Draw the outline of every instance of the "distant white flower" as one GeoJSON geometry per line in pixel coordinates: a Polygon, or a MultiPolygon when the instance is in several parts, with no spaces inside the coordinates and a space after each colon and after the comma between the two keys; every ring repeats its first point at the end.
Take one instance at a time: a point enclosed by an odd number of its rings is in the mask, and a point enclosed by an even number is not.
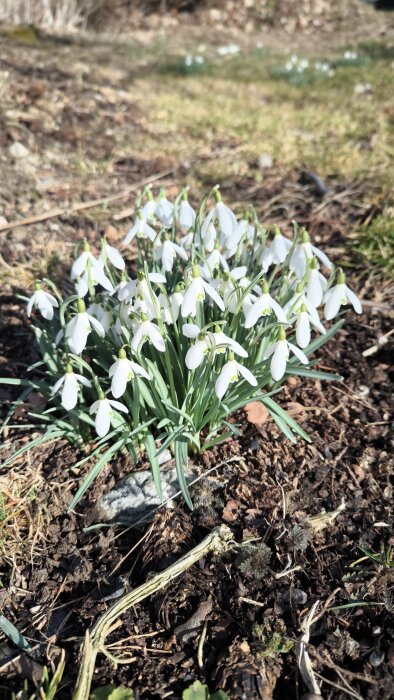
{"type": "Polygon", "coordinates": [[[109,370],[109,377],[112,377],[111,388],[112,395],[116,398],[118,398],[123,395],[127,387],[127,383],[136,375],[141,376],[148,380],[150,379],[149,374],[139,364],[129,360],[123,348],[119,352],[118,358],[111,366],[109,370]]]}
{"type": "Polygon", "coordinates": [[[322,264],[329,270],[331,270],[333,266],[327,256],[318,248],[310,243],[309,234],[304,230],[301,234],[300,242],[296,243],[294,247],[290,258],[289,265],[290,269],[294,271],[300,279],[304,276],[307,269],[308,262],[315,256],[319,259],[322,264]]]}
{"type": "Polygon", "coordinates": [[[37,308],[45,320],[52,320],[54,314],[53,307],[58,308],[58,301],[54,296],[41,289],[41,285],[37,282],[35,283],[34,292],[27,304],[27,314],[29,318],[33,308],[37,308]]]}
{"type": "Polygon", "coordinates": [[[249,282],[244,276],[247,270],[246,265],[231,269],[222,273],[222,278],[217,282],[216,291],[222,296],[225,306],[231,313],[235,313],[236,307],[244,291],[244,288],[248,286],[249,282]]]}
{"type": "Polygon", "coordinates": [[[176,285],[174,292],[170,296],[170,305],[172,316],[175,323],[178,320],[180,311],[183,301],[184,296],[183,289],[180,285],[176,285]]]}
{"type": "Polygon", "coordinates": [[[183,230],[187,231],[194,227],[196,215],[194,210],[188,201],[186,194],[181,201],[178,208],[177,216],[179,225],[183,230]]]}
{"type": "Polygon", "coordinates": [[[75,276],[75,270],[71,272],[71,278],[74,279],[77,277],[76,289],[79,296],[84,297],[88,294],[89,288],[94,287],[99,283],[103,288],[112,293],[113,291],[113,286],[107,275],[105,274],[103,261],[94,259],[94,263],[89,259],[87,266],[79,276],[75,276]]]}
{"type": "Polygon", "coordinates": [[[139,351],[144,343],[148,340],[152,343],[157,350],[161,352],[165,352],[165,342],[157,326],[147,319],[146,314],[141,314],[141,320],[133,324],[134,335],[130,345],[133,350],[139,351]]]}
{"type": "Polygon", "coordinates": [[[82,299],[77,299],[77,314],[67,323],[65,330],[65,336],[71,350],[76,354],[80,354],[86,346],[88,336],[93,329],[102,337],[104,337],[105,333],[101,323],[86,311],[85,305],[82,299]]]}
{"type": "Polygon", "coordinates": [[[149,225],[141,212],[139,212],[137,217],[134,223],[131,227],[123,240],[123,244],[129,244],[136,236],[139,238],[148,239],[153,242],[157,235],[155,230],[149,225]]]}
{"type": "Polygon", "coordinates": [[[186,252],[183,247],[172,241],[166,236],[163,243],[156,248],[155,253],[156,260],[160,260],[164,271],[171,272],[173,268],[175,260],[177,256],[186,261],[187,261],[188,257],[186,252]]]}
{"type": "Polygon", "coordinates": [[[112,309],[104,308],[101,304],[97,303],[92,303],[87,309],[87,313],[95,317],[99,321],[103,328],[106,334],[113,323],[113,313],[112,309]]]}
{"type": "Polygon", "coordinates": [[[154,216],[157,208],[157,204],[150,190],[148,190],[147,195],[147,200],[141,210],[142,216],[146,221],[154,220],[154,216]]]}
{"type": "MultiPolygon", "coordinates": [[[[215,246],[217,239],[217,232],[213,222],[206,219],[203,224],[201,230],[201,236],[204,247],[207,252],[212,252],[215,246]]],[[[198,237],[197,236],[196,245],[201,248],[198,237]]]]}
{"type": "Polygon", "coordinates": [[[296,339],[298,344],[302,349],[309,345],[311,338],[311,325],[319,332],[324,335],[326,331],[320,320],[317,320],[315,315],[311,316],[309,313],[305,304],[303,304],[298,314],[288,322],[291,324],[296,320],[296,339]]]}
{"type": "Polygon", "coordinates": [[[205,220],[207,226],[211,221],[213,222],[218,221],[220,232],[227,238],[231,238],[232,235],[237,226],[237,220],[232,210],[223,203],[220,193],[215,189],[215,196],[216,202],[214,206],[210,211],[205,220]]]}
{"type": "Polygon", "coordinates": [[[118,250],[114,247],[108,244],[104,238],[102,244],[102,249],[100,254],[100,258],[104,264],[108,259],[114,267],[120,270],[125,270],[125,262],[122,256],[118,250]]]}
{"type": "Polygon", "coordinates": [[[274,313],[279,323],[287,323],[287,318],[285,312],[279,304],[273,299],[269,293],[268,282],[263,282],[262,287],[262,294],[248,310],[245,317],[245,328],[252,328],[262,316],[268,316],[274,313]]]}
{"type": "Polygon", "coordinates": [[[221,268],[225,271],[228,271],[229,267],[227,262],[223,255],[221,254],[218,243],[216,243],[214,248],[211,253],[207,256],[206,261],[203,267],[203,274],[210,280],[213,276],[214,270],[221,268]]]}
{"type": "Polygon", "coordinates": [[[100,398],[91,405],[89,411],[90,414],[96,414],[95,423],[95,428],[98,436],[103,437],[108,433],[111,423],[111,418],[113,415],[113,408],[124,413],[128,413],[128,408],[119,402],[114,400],[108,399],[102,394],[102,398],[100,398]]]}
{"type": "Polygon", "coordinates": [[[160,293],[158,298],[158,302],[160,310],[160,315],[163,322],[167,324],[173,324],[174,320],[173,319],[170,302],[169,297],[165,293],[160,293]]]}
{"type": "Polygon", "coordinates": [[[271,245],[266,246],[260,258],[260,263],[264,272],[266,273],[272,264],[282,264],[285,260],[292,245],[292,241],[282,235],[278,227],[275,227],[274,237],[271,245]]]}
{"type": "Polygon", "coordinates": [[[327,287],[327,280],[318,269],[318,264],[316,258],[312,258],[310,265],[310,270],[306,295],[308,300],[314,307],[318,307],[322,303],[323,297],[327,287]]]}
{"type": "Polygon", "coordinates": [[[52,397],[62,388],[61,395],[61,405],[67,410],[71,410],[77,405],[79,387],[79,383],[87,387],[91,387],[91,382],[80,374],[74,373],[71,365],[68,365],[66,369],[66,373],[56,382],[52,389],[52,397]]]}
{"type": "Polygon", "coordinates": [[[297,347],[286,340],[286,335],[284,330],[282,327],[279,331],[278,340],[267,349],[264,355],[263,359],[267,359],[272,356],[270,367],[271,375],[275,381],[279,381],[285,373],[290,351],[304,364],[308,364],[308,359],[304,353],[297,347]]]}
{"type": "Polygon", "coordinates": [[[218,398],[221,400],[227,391],[230,384],[239,380],[239,374],[250,384],[253,386],[257,386],[257,381],[252,372],[239,363],[234,359],[234,355],[230,351],[228,362],[224,364],[215,384],[215,392],[218,398]]]}
{"type": "Polygon", "coordinates": [[[212,286],[202,279],[199,266],[195,264],[192,269],[192,282],[186,290],[184,294],[184,298],[182,303],[181,312],[182,317],[195,316],[197,309],[197,302],[205,300],[206,292],[219,307],[224,312],[224,305],[222,300],[212,286]]]}
{"type": "Polygon", "coordinates": [[[84,241],[83,246],[83,252],[79,256],[74,262],[71,269],[71,279],[73,280],[80,276],[90,267],[95,267],[98,261],[93,255],[90,251],[90,246],[87,241],[84,241]]]}
{"type": "Polygon", "coordinates": [[[337,278],[337,284],[326,293],[325,298],[325,302],[324,315],[327,321],[333,319],[339,312],[341,305],[345,305],[349,303],[353,306],[355,312],[358,314],[362,314],[362,306],[356,294],[346,285],[344,272],[340,271],[337,278]]]}
{"type": "Polygon", "coordinates": [[[160,195],[156,206],[155,213],[157,217],[165,228],[170,228],[173,223],[173,216],[174,206],[164,195],[160,195]]]}

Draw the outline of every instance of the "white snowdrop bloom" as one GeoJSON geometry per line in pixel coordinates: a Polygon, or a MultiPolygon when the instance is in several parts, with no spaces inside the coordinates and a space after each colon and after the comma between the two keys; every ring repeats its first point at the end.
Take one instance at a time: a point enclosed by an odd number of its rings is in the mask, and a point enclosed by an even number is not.
{"type": "Polygon", "coordinates": [[[263,272],[266,273],[272,265],[273,263],[273,254],[272,245],[270,246],[267,245],[264,249],[259,259],[259,263],[262,267],[263,272]]]}
{"type": "Polygon", "coordinates": [[[156,248],[155,253],[156,260],[160,260],[164,271],[171,272],[173,268],[175,260],[177,256],[186,261],[187,261],[188,257],[186,252],[183,247],[171,241],[169,237],[165,235],[163,243],[156,248]]]}
{"type": "Polygon", "coordinates": [[[87,313],[96,318],[101,324],[106,334],[113,322],[113,313],[112,309],[105,308],[101,304],[97,303],[92,303],[87,309],[87,313]]]}
{"type": "Polygon", "coordinates": [[[294,271],[300,279],[304,276],[307,269],[308,262],[315,256],[319,259],[322,264],[329,270],[331,270],[333,266],[327,256],[319,249],[311,244],[310,241],[309,235],[304,229],[301,234],[300,242],[296,243],[290,257],[289,265],[290,269],[294,271]]]}
{"type": "Polygon", "coordinates": [[[270,367],[271,375],[275,381],[279,381],[285,373],[290,354],[290,350],[303,364],[308,364],[308,359],[304,353],[296,346],[286,340],[286,334],[283,328],[280,328],[277,342],[271,345],[266,351],[263,358],[265,360],[272,356],[270,367]]]}
{"type": "Polygon", "coordinates": [[[177,213],[177,218],[179,225],[183,230],[187,231],[194,227],[196,217],[196,213],[188,201],[186,193],[182,199],[179,205],[177,213]]]}
{"type": "Polygon", "coordinates": [[[218,282],[216,289],[223,299],[225,307],[232,313],[234,313],[243,293],[243,289],[249,285],[249,281],[244,276],[247,270],[245,265],[222,272],[222,277],[218,282]]]}
{"type": "Polygon", "coordinates": [[[79,384],[81,384],[87,387],[91,387],[91,382],[80,374],[74,373],[71,365],[69,364],[66,369],[66,373],[56,382],[52,389],[52,398],[61,388],[61,405],[67,410],[71,410],[76,406],[78,398],[79,384]]]}
{"type": "Polygon", "coordinates": [[[83,351],[86,346],[88,336],[93,329],[102,337],[104,337],[105,333],[101,323],[91,315],[87,313],[84,301],[81,299],[77,299],[77,313],[67,324],[65,330],[65,337],[72,352],[78,355],[83,351]]]}
{"type": "MultiPolygon", "coordinates": [[[[208,252],[212,252],[215,246],[217,239],[217,231],[212,221],[205,220],[202,226],[201,231],[201,236],[204,246],[205,250],[208,252]]],[[[196,244],[200,247],[199,237],[197,236],[196,244]]]]}
{"type": "Polygon", "coordinates": [[[90,251],[90,246],[88,242],[84,240],[83,247],[83,252],[79,256],[74,262],[71,268],[71,279],[73,280],[80,276],[90,267],[95,267],[98,261],[97,260],[90,251]]]}
{"type": "Polygon", "coordinates": [[[326,320],[331,320],[337,315],[342,305],[351,304],[357,314],[362,314],[362,306],[360,301],[356,294],[346,285],[346,281],[345,274],[340,270],[337,277],[337,284],[332,288],[326,292],[324,314],[326,320]]]}
{"type": "Polygon", "coordinates": [[[296,320],[296,339],[298,344],[302,349],[309,345],[311,338],[311,325],[319,332],[324,335],[326,331],[322,323],[314,317],[312,318],[308,312],[305,304],[303,304],[298,314],[289,321],[290,325],[296,320]]]}
{"type": "Polygon", "coordinates": [[[173,324],[173,317],[172,315],[170,301],[167,295],[168,294],[160,293],[158,299],[158,303],[159,305],[161,318],[164,323],[169,324],[173,324]]]}
{"type": "Polygon", "coordinates": [[[130,345],[133,351],[139,351],[145,342],[149,340],[159,352],[165,352],[165,342],[157,326],[150,321],[149,320],[146,314],[142,313],[140,321],[133,323],[134,335],[130,345]]]}
{"type": "Polygon", "coordinates": [[[115,399],[123,395],[126,390],[128,382],[136,375],[141,376],[150,381],[151,378],[144,368],[139,365],[139,364],[129,360],[124,349],[119,349],[118,358],[111,366],[109,370],[109,377],[112,378],[111,387],[111,392],[115,399]]]}
{"type": "MultiPolygon", "coordinates": [[[[86,269],[81,274],[77,279],[76,287],[78,295],[81,297],[85,297],[88,293],[90,288],[94,287],[99,283],[103,288],[112,293],[114,288],[108,276],[105,274],[103,260],[95,260],[94,264],[88,265],[86,269]]],[[[72,273],[72,278],[74,279],[72,273]]]]}
{"type": "Polygon", "coordinates": [[[247,219],[243,218],[238,221],[237,225],[234,230],[227,242],[227,246],[228,250],[234,254],[239,244],[244,237],[249,244],[253,241],[255,232],[255,227],[249,223],[247,219]]]}
{"type": "Polygon", "coordinates": [[[192,231],[183,236],[180,240],[180,243],[185,250],[189,251],[192,249],[194,241],[194,232],[192,231]]]}
{"type": "Polygon", "coordinates": [[[34,286],[34,292],[27,304],[27,314],[29,318],[33,308],[37,308],[45,320],[52,320],[54,313],[53,309],[58,307],[58,302],[55,297],[42,289],[40,283],[36,282],[34,286]]]}
{"type": "Polygon", "coordinates": [[[318,264],[316,259],[314,256],[310,263],[310,270],[306,295],[308,300],[314,307],[318,307],[322,303],[323,297],[327,287],[327,280],[318,269],[318,264]]]}
{"type": "Polygon", "coordinates": [[[182,303],[181,312],[182,317],[192,316],[193,318],[196,314],[198,301],[203,301],[207,293],[219,307],[224,312],[224,305],[222,300],[215,290],[209,283],[202,279],[199,266],[195,264],[192,269],[192,282],[186,290],[184,294],[184,298],[182,303]]]}
{"type": "MultiPolygon", "coordinates": [[[[141,300],[145,303],[148,315],[150,315],[153,319],[156,315],[157,302],[157,296],[148,284],[145,275],[142,271],[138,271],[136,280],[132,280],[123,287],[119,292],[118,296],[119,300],[129,302],[135,299],[141,300]]],[[[165,276],[159,273],[149,273],[148,278],[149,282],[157,284],[163,284],[167,282],[165,276]]]]}
{"type": "Polygon", "coordinates": [[[186,337],[196,339],[196,341],[189,349],[186,355],[185,362],[188,369],[193,370],[200,366],[205,355],[211,351],[215,354],[224,352],[227,348],[231,350],[242,357],[247,357],[248,353],[242,347],[239,343],[225,334],[217,324],[213,332],[209,331],[201,331],[197,325],[193,324],[183,324],[182,331],[186,337]]]}
{"type": "Polygon", "coordinates": [[[102,241],[102,249],[100,254],[100,258],[104,264],[108,259],[114,267],[120,270],[125,270],[125,262],[122,256],[118,250],[114,247],[108,244],[104,237],[102,241]]]}
{"type": "Polygon", "coordinates": [[[95,428],[98,436],[103,437],[108,433],[111,423],[111,418],[113,415],[113,408],[124,413],[128,413],[128,408],[119,402],[114,400],[105,398],[104,394],[101,393],[99,399],[90,406],[89,413],[91,414],[96,414],[95,423],[95,428]]]}
{"type": "Polygon", "coordinates": [[[229,360],[224,364],[215,384],[215,392],[218,398],[221,400],[227,391],[230,384],[239,380],[239,374],[250,384],[253,386],[257,386],[257,381],[252,372],[236,361],[232,352],[229,352],[229,360]]]}
{"type": "Polygon", "coordinates": [[[128,244],[136,237],[144,239],[148,239],[153,242],[157,235],[155,230],[148,224],[141,211],[140,211],[134,223],[129,230],[123,240],[123,244],[128,244]]]}
{"type": "Polygon", "coordinates": [[[262,294],[249,309],[245,317],[245,328],[252,328],[262,316],[268,316],[274,313],[279,323],[287,323],[287,317],[285,312],[279,304],[272,297],[269,293],[269,288],[268,284],[265,280],[262,284],[262,294]]]}
{"type": "Polygon", "coordinates": [[[174,206],[164,195],[160,195],[158,200],[155,211],[156,216],[165,228],[170,228],[173,223],[173,218],[174,206]]]}
{"type": "Polygon", "coordinates": [[[282,235],[278,227],[275,227],[274,237],[271,245],[271,249],[272,253],[273,263],[278,264],[282,264],[285,260],[292,245],[292,241],[282,235]]]}
{"type": "Polygon", "coordinates": [[[170,296],[170,304],[171,312],[174,322],[178,321],[180,311],[183,301],[184,296],[183,289],[180,285],[176,285],[174,292],[170,296]]]}
{"type": "Polygon", "coordinates": [[[319,324],[320,321],[317,309],[308,299],[305,292],[305,288],[303,283],[299,281],[296,286],[294,294],[285,305],[283,308],[287,318],[299,314],[303,305],[305,305],[310,317],[314,324],[319,324]]]}
{"type": "Polygon", "coordinates": [[[221,254],[218,243],[216,243],[214,248],[211,253],[207,256],[206,261],[202,269],[204,275],[207,279],[211,279],[213,276],[214,270],[221,268],[225,271],[228,271],[229,267],[227,262],[222,254],[221,254]]]}
{"type": "Polygon", "coordinates": [[[147,195],[147,201],[143,206],[141,211],[143,218],[147,221],[154,221],[155,211],[156,213],[157,204],[150,190],[148,190],[147,195]]]}
{"type": "Polygon", "coordinates": [[[232,235],[237,226],[237,220],[235,215],[230,208],[225,205],[218,190],[215,190],[215,196],[216,202],[214,206],[208,214],[205,220],[208,226],[210,221],[218,221],[220,232],[227,238],[231,238],[232,235]]]}

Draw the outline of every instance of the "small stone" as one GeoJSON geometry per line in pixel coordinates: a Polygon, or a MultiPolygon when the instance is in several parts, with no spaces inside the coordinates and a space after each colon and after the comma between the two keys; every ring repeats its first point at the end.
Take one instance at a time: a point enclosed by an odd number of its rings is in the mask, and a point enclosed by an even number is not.
{"type": "Polygon", "coordinates": [[[9,148],[9,152],[12,158],[17,159],[21,159],[25,158],[29,155],[29,151],[22,143],[18,142],[14,142],[9,148]]]}
{"type": "Polygon", "coordinates": [[[258,159],[258,165],[260,169],[268,169],[272,167],[273,165],[273,161],[272,157],[268,154],[261,154],[258,159]]]}
{"type": "Polygon", "coordinates": [[[373,651],[371,654],[369,659],[371,664],[374,668],[378,667],[383,663],[385,656],[384,652],[378,651],[373,651]]]}

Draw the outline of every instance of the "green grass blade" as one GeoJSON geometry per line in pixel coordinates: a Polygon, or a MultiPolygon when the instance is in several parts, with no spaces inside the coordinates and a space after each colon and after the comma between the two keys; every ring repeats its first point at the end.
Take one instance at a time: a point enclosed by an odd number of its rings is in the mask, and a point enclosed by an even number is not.
{"type": "Polygon", "coordinates": [[[264,396],[261,400],[269,411],[272,417],[274,417],[273,413],[286,423],[292,430],[306,441],[310,443],[311,439],[308,435],[294,419],[283,409],[270,397],[264,396]]]}
{"type": "Polygon", "coordinates": [[[156,487],[157,492],[161,502],[163,502],[163,497],[161,481],[160,468],[159,463],[157,458],[156,447],[154,439],[152,434],[148,434],[146,437],[144,442],[150,463],[154,482],[156,487]]]}
{"type": "Polygon", "coordinates": [[[98,459],[96,463],[86,476],[78,490],[68,506],[67,512],[70,512],[79,502],[86,491],[105,466],[106,464],[112,457],[127,441],[127,437],[122,436],[122,438],[108,448],[100,458],[98,459]]]}
{"type": "Polygon", "coordinates": [[[6,636],[18,647],[23,650],[29,650],[31,646],[29,642],[26,639],[10,621],[4,616],[0,614],[0,627],[6,636]]]}
{"type": "Polygon", "coordinates": [[[193,510],[193,506],[190,495],[185,475],[185,470],[188,464],[187,443],[177,439],[175,442],[175,457],[176,471],[179,485],[183,496],[187,504],[191,510],[193,510]]]}
{"type": "Polygon", "coordinates": [[[328,381],[343,381],[343,377],[340,375],[332,373],[309,369],[306,367],[299,366],[301,367],[291,367],[287,372],[286,370],[286,375],[292,376],[293,375],[310,378],[323,380],[328,381]]]}

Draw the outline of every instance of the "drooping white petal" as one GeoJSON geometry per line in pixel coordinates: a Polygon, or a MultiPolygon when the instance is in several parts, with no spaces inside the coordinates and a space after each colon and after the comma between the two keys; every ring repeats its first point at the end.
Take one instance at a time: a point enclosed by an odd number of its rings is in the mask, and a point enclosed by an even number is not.
{"type": "Polygon", "coordinates": [[[133,373],[141,376],[148,380],[152,379],[151,378],[147,371],[141,366],[138,364],[132,361],[128,361],[130,368],[133,373]]]}
{"type": "MultiPolygon", "coordinates": [[[[202,292],[201,278],[193,279],[190,285],[186,290],[184,296],[181,309],[181,313],[182,317],[192,316],[193,318],[196,314],[196,307],[197,301],[202,292]]],[[[205,294],[202,294],[202,298],[204,298],[205,294]]]]}
{"type": "Polygon", "coordinates": [[[193,209],[190,204],[187,200],[182,200],[179,206],[178,215],[178,219],[180,227],[187,230],[193,227],[196,219],[196,215],[193,209]]]}
{"type": "Polygon", "coordinates": [[[308,361],[309,362],[307,357],[298,347],[294,345],[289,342],[287,342],[289,348],[294,354],[301,362],[303,364],[308,364],[308,361]]]}
{"type": "Polygon", "coordinates": [[[189,338],[196,338],[199,334],[201,332],[199,327],[195,324],[183,324],[182,329],[183,335],[184,335],[189,338]]]}
{"type": "Polygon", "coordinates": [[[356,294],[345,284],[345,288],[346,294],[348,300],[352,305],[354,309],[354,310],[357,314],[361,314],[362,312],[362,306],[360,301],[356,294]]]}
{"type": "Polygon", "coordinates": [[[286,315],[284,311],[280,305],[271,297],[270,303],[271,307],[271,308],[274,312],[279,322],[284,323],[286,323],[287,319],[286,315]]]}
{"type": "Polygon", "coordinates": [[[307,287],[307,298],[313,305],[313,306],[317,307],[321,304],[323,297],[324,290],[327,285],[326,281],[319,271],[320,270],[315,269],[311,269],[310,275],[307,287]]]}
{"type": "Polygon", "coordinates": [[[210,284],[203,280],[202,279],[202,284],[207,294],[212,298],[222,311],[225,309],[224,304],[221,298],[218,294],[210,284]]]}
{"type": "Polygon", "coordinates": [[[203,360],[204,354],[208,348],[206,340],[197,340],[189,349],[186,354],[185,361],[186,366],[189,370],[193,370],[200,366],[203,360]]]}
{"type": "Polygon", "coordinates": [[[101,323],[95,318],[89,314],[87,312],[87,317],[89,322],[94,329],[101,337],[105,337],[105,332],[103,327],[101,323]]]}
{"type": "Polygon", "coordinates": [[[48,297],[50,296],[42,290],[39,290],[36,292],[37,306],[42,316],[47,320],[52,320],[54,314],[53,307],[48,297]]]}
{"type": "Polygon", "coordinates": [[[251,371],[236,361],[236,365],[239,372],[247,382],[253,386],[257,386],[257,381],[255,377],[251,371]]]}
{"type": "Polygon", "coordinates": [[[166,278],[163,274],[159,273],[149,273],[148,276],[149,281],[155,283],[161,284],[165,284],[166,282],[166,278]]]}
{"type": "Polygon", "coordinates": [[[328,270],[332,270],[333,266],[331,262],[325,253],[324,253],[318,248],[313,245],[310,245],[311,250],[313,253],[322,263],[328,270]]]}
{"type": "Polygon", "coordinates": [[[35,303],[35,293],[33,293],[33,294],[30,298],[27,304],[27,316],[30,317],[31,315],[32,310],[33,306],[35,303]]]}
{"type": "Polygon", "coordinates": [[[75,279],[77,277],[81,275],[86,268],[88,260],[95,261],[95,260],[91,253],[84,251],[74,262],[71,269],[71,279],[75,279]]]}
{"type": "Polygon", "coordinates": [[[123,244],[128,244],[133,240],[137,233],[139,229],[140,224],[140,220],[138,219],[137,219],[128,231],[126,235],[123,240],[123,244]]]}
{"type": "Polygon", "coordinates": [[[222,332],[213,333],[216,345],[222,345],[230,348],[237,354],[242,357],[247,357],[248,353],[244,349],[239,343],[222,332]]]}
{"type": "Polygon", "coordinates": [[[222,399],[226,392],[230,384],[238,379],[238,374],[236,361],[228,361],[223,367],[216,381],[215,386],[215,392],[218,398],[222,399]]]}
{"type": "Polygon", "coordinates": [[[165,352],[165,342],[158,329],[154,324],[148,321],[146,322],[148,330],[148,334],[151,341],[155,348],[161,352],[165,352]]]}
{"type": "Polygon", "coordinates": [[[327,320],[332,320],[338,313],[341,305],[341,301],[342,294],[341,285],[337,285],[329,290],[326,295],[326,301],[324,311],[324,315],[327,320]]]}
{"type": "Polygon", "coordinates": [[[72,410],[76,406],[78,398],[78,383],[76,378],[73,372],[68,372],[70,373],[66,373],[61,398],[61,402],[63,407],[67,410],[72,410]]]}
{"type": "Polygon", "coordinates": [[[120,411],[124,413],[128,413],[128,408],[123,404],[117,401],[110,399],[109,398],[108,402],[110,405],[118,411],[120,411]]]}
{"type": "Polygon", "coordinates": [[[78,383],[80,383],[87,387],[91,387],[92,386],[91,381],[86,378],[82,375],[75,373],[74,374],[75,378],[77,379],[78,383]]]}
{"type": "Polygon", "coordinates": [[[51,393],[52,396],[56,395],[55,394],[65,381],[65,375],[64,375],[58,379],[52,388],[51,393]]]}
{"type": "Polygon", "coordinates": [[[288,354],[287,340],[278,340],[275,349],[272,356],[270,367],[271,372],[272,376],[275,381],[279,381],[283,376],[285,372],[289,353],[288,354]]]}
{"type": "Polygon", "coordinates": [[[109,259],[113,266],[122,271],[125,267],[125,262],[119,251],[114,247],[107,244],[106,247],[106,251],[109,259]]]}
{"type": "Polygon", "coordinates": [[[110,367],[109,374],[110,378],[112,376],[111,388],[111,392],[114,397],[117,398],[123,395],[126,390],[128,379],[129,379],[130,369],[128,364],[128,360],[125,358],[123,359],[119,359],[110,367]]]}
{"type": "Polygon", "coordinates": [[[142,342],[144,339],[144,331],[143,324],[139,324],[135,331],[135,332],[130,345],[133,350],[138,351],[142,342]]]}
{"type": "Polygon", "coordinates": [[[104,437],[108,433],[110,426],[111,408],[108,399],[102,399],[97,402],[98,406],[95,421],[95,428],[97,433],[99,437],[104,437]]]}
{"type": "Polygon", "coordinates": [[[310,323],[308,313],[305,311],[300,313],[297,320],[296,329],[296,337],[298,345],[302,348],[304,348],[308,346],[310,342],[311,336],[310,323]]]}

